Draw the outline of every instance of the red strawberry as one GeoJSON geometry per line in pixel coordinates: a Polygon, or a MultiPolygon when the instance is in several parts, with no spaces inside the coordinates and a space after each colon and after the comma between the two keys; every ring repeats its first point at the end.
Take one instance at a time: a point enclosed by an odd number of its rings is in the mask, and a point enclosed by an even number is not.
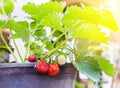
{"type": "Polygon", "coordinates": [[[58,74],[60,70],[58,64],[56,62],[49,65],[48,73],[50,76],[54,76],[58,74]]]}
{"type": "Polygon", "coordinates": [[[28,57],[28,61],[31,62],[35,62],[36,61],[36,57],[38,56],[35,55],[31,55],[28,57]]]}
{"type": "Polygon", "coordinates": [[[36,65],[36,70],[40,73],[46,73],[48,70],[48,65],[46,61],[39,61],[41,62],[37,62],[36,65]]]}

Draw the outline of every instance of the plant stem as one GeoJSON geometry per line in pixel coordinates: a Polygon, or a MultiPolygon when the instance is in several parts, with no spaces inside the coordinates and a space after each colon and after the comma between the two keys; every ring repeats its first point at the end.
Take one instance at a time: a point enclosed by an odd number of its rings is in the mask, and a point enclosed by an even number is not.
{"type": "Polygon", "coordinates": [[[49,39],[50,39],[52,35],[53,35],[56,30],[51,31],[53,32],[47,37],[49,38],[44,41],[41,47],[43,50],[43,48],[45,44],[48,40],[48,39],[49,39]]]}
{"type": "MultiPolygon", "coordinates": [[[[3,7],[3,0],[0,1],[1,3],[1,5],[0,5],[3,15],[7,17],[7,16],[3,7]]],[[[0,28],[1,30],[2,28],[3,27],[7,24],[7,23],[9,20],[8,18],[0,28]]]]}
{"type": "Polygon", "coordinates": [[[2,26],[0,28],[1,29],[7,24],[9,20],[6,20],[2,26]]]}
{"type": "Polygon", "coordinates": [[[31,43],[29,41],[26,51],[24,58],[24,61],[22,62],[25,62],[28,55],[29,54],[30,46],[31,43]]]}
{"type": "Polygon", "coordinates": [[[3,4],[3,2],[5,1],[1,0],[1,6],[0,4],[3,15],[7,16],[4,9],[3,4]]]}
{"type": "Polygon", "coordinates": [[[3,34],[1,33],[3,32],[0,32],[1,38],[3,42],[9,51],[14,57],[15,61],[18,62],[18,61],[15,55],[9,46],[4,38],[3,34]]]}
{"type": "Polygon", "coordinates": [[[45,58],[46,57],[47,58],[48,57],[56,51],[61,48],[65,46],[64,45],[69,39],[70,38],[66,39],[62,44],[61,42],[61,45],[55,48],[49,52],[49,53],[42,57],[40,58],[45,58]]]}
{"type": "Polygon", "coordinates": [[[55,43],[65,34],[63,33],[54,41],[53,45],[55,45],[55,43]]]}
{"type": "MultiPolygon", "coordinates": [[[[23,62],[23,60],[19,50],[17,45],[14,39],[12,39],[12,40],[14,44],[18,54],[21,61],[23,62]]],[[[10,31],[12,35],[12,31],[10,29],[10,31]]]]}
{"type": "MultiPolygon", "coordinates": [[[[28,42],[28,44],[24,58],[24,62],[25,62],[30,50],[31,39],[30,41],[31,37],[31,35],[28,42]]],[[[30,33],[31,31],[30,22],[29,24],[28,22],[28,29],[30,33]]]]}
{"type": "Polygon", "coordinates": [[[73,54],[77,55],[75,51],[74,52],[74,48],[73,50],[70,46],[67,45],[66,49],[67,49],[73,53],[73,54]]]}
{"type": "Polygon", "coordinates": [[[91,88],[95,88],[94,87],[92,80],[88,80],[90,81],[90,84],[91,88]]]}
{"type": "Polygon", "coordinates": [[[102,88],[102,84],[103,80],[102,76],[102,72],[101,72],[100,83],[99,81],[100,85],[99,83],[100,88],[102,88]]]}

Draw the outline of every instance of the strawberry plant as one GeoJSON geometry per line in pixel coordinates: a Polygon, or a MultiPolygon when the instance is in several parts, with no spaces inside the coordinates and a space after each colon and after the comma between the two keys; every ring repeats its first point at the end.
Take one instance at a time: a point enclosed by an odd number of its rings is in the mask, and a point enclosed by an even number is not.
{"type": "Polygon", "coordinates": [[[103,43],[108,44],[109,42],[109,38],[106,33],[103,29],[103,27],[109,30],[110,31],[117,31],[118,29],[117,25],[113,16],[111,12],[105,9],[100,10],[90,6],[87,6],[83,8],[78,6],[74,5],[67,7],[66,8],[66,3],[62,2],[56,2],[50,1],[46,3],[38,5],[34,3],[29,2],[25,5],[22,8],[23,11],[28,14],[28,15],[23,22],[23,20],[18,21],[15,20],[16,16],[9,17],[11,16],[9,15],[13,12],[14,8],[14,5],[15,1],[13,0],[1,0],[0,3],[0,14],[5,18],[1,19],[0,17],[0,33],[1,37],[9,51],[14,57],[17,63],[18,62],[19,62],[14,53],[6,42],[2,34],[2,31],[6,28],[10,30],[11,35],[10,39],[13,40],[19,55],[22,62],[27,62],[27,57],[30,62],[37,61],[36,66],[37,71],[41,73],[46,73],[47,71],[49,75],[54,75],[58,74],[60,69],[59,70],[58,61],[62,66],[66,63],[71,63],[76,69],[84,74],[95,82],[99,82],[100,81],[101,73],[102,71],[106,73],[107,75],[112,76],[115,74],[114,68],[110,61],[108,60],[104,57],[99,54],[94,53],[89,50],[89,46],[98,44],[96,45],[103,43]],[[21,38],[24,43],[26,48],[26,52],[25,57],[21,57],[15,41],[16,38],[21,38]],[[36,57],[31,56],[29,55],[36,55],[36,57]],[[92,43],[90,42],[94,42],[94,44],[92,43]],[[14,31],[15,33],[12,32],[14,31]]]}

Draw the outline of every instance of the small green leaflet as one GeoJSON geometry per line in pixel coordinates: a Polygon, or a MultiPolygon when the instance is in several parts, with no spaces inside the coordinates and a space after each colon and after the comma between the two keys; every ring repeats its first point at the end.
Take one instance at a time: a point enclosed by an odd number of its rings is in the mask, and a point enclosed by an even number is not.
{"type": "Polygon", "coordinates": [[[97,60],[92,57],[88,56],[84,56],[86,57],[79,58],[72,64],[81,72],[89,78],[93,80],[95,82],[99,82],[100,80],[99,81],[101,70],[99,69],[99,65],[97,61],[97,60]]]}
{"type": "Polygon", "coordinates": [[[42,40],[46,39],[47,35],[46,37],[46,31],[44,26],[42,25],[37,25],[35,22],[31,22],[30,25],[32,32],[32,36],[37,40],[42,40]]]}
{"type": "Polygon", "coordinates": [[[15,31],[17,35],[19,35],[22,39],[22,40],[26,42],[27,41],[29,41],[30,36],[28,28],[28,23],[26,21],[22,21],[16,22],[13,20],[9,20],[8,22],[4,27],[4,28],[8,28],[15,31]]]}
{"type": "Polygon", "coordinates": [[[54,12],[58,12],[58,13],[62,12],[65,7],[65,3],[61,2],[62,3],[57,2],[53,2],[51,1],[44,4],[40,4],[42,5],[37,6],[33,3],[29,3],[23,6],[23,10],[27,13],[30,14],[32,19],[37,20],[35,21],[40,22],[43,17],[49,14],[54,12]]]}
{"type": "Polygon", "coordinates": [[[0,21],[0,28],[4,25],[5,21],[1,20],[0,21]]]}
{"type": "Polygon", "coordinates": [[[34,15],[38,14],[39,10],[39,7],[34,3],[28,2],[27,4],[23,6],[23,10],[27,13],[33,15],[34,15]]]}
{"type": "Polygon", "coordinates": [[[21,37],[17,34],[12,34],[10,38],[12,39],[16,39],[21,37]]]}
{"type": "Polygon", "coordinates": [[[46,44],[46,49],[50,50],[54,49],[53,43],[51,41],[47,41],[46,44]]]}
{"type": "Polygon", "coordinates": [[[55,13],[51,13],[53,14],[50,14],[44,17],[41,23],[41,24],[54,29],[59,31],[63,31],[61,32],[65,31],[61,29],[64,29],[62,28],[62,24],[61,20],[63,15],[60,13],[61,14],[55,13]]]}
{"type": "MultiPolygon", "coordinates": [[[[41,56],[43,53],[43,51],[40,45],[35,43],[36,42],[32,42],[30,45],[30,54],[38,54],[36,55],[41,56]]],[[[28,46],[27,43],[26,46],[28,46]]]]}
{"type": "Polygon", "coordinates": [[[76,37],[80,37],[85,38],[96,41],[97,42],[102,42],[107,43],[108,41],[108,37],[107,37],[105,32],[101,32],[100,28],[96,25],[95,24],[91,24],[85,23],[81,22],[83,23],[79,23],[73,27],[73,35],[71,36],[76,37]]]}
{"type": "Polygon", "coordinates": [[[0,14],[3,14],[4,16],[4,14],[8,15],[13,11],[14,7],[14,5],[13,0],[1,0],[0,3],[1,3],[0,6],[0,14]],[[4,11],[3,12],[3,10],[4,10],[4,11]],[[4,12],[5,12],[6,13],[4,13],[4,12]]]}
{"type": "Polygon", "coordinates": [[[115,72],[113,64],[110,63],[110,61],[103,57],[99,56],[94,56],[95,60],[96,59],[100,66],[100,70],[101,68],[106,74],[110,76],[114,76],[115,72]]]}

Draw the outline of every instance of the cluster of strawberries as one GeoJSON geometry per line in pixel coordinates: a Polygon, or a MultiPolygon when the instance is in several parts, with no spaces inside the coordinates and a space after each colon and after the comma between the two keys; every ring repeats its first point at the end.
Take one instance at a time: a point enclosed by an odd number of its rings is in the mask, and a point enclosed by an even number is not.
{"type": "MultiPolygon", "coordinates": [[[[48,73],[48,75],[53,76],[57,75],[59,73],[60,69],[58,64],[59,63],[60,64],[62,65],[65,64],[65,60],[64,60],[63,56],[59,56],[58,59],[58,63],[57,62],[52,62],[54,63],[49,64],[44,60],[42,60],[36,63],[35,67],[38,72],[41,73],[48,73]],[[62,58],[62,59],[61,60],[61,58],[62,58]]],[[[35,62],[37,57],[36,55],[31,55],[28,57],[28,61],[31,62],[35,62]]]]}

